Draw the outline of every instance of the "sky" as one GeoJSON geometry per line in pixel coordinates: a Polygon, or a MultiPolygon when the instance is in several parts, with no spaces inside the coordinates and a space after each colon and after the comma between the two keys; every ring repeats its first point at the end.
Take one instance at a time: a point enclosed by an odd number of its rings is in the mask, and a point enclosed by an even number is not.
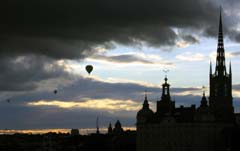
{"type": "Polygon", "coordinates": [[[187,106],[194,104],[199,105],[203,91],[202,86],[206,87],[206,92],[208,96],[210,60],[215,65],[215,59],[217,44],[217,40],[220,6],[222,6],[223,26],[227,68],[231,60],[233,73],[233,92],[235,112],[240,112],[240,73],[238,69],[240,53],[240,13],[239,9],[240,4],[239,0],[183,0],[179,1],[171,0],[166,1],[150,0],[40,0],[36,1],[28,0],[10,0],[1,4],[0,15],[0,119],[0,129],[24,129],[77,128],[94,128],[98,116],[100,127],[106,127],[110,122],[114,123],[119,119],[124,127],[135,127],[137,112],[142,106],[146,89],[151,108],[155,110],[157,101],[161,96],[161,85],[166,75],[171,86],[171,96],[178,106],[182,105],[187,106]],[[85,65],[93,65],[93,72],[89,75],[85,69],[85,65]],[[52,92],[58,90],[57,95],[52,92]]]}

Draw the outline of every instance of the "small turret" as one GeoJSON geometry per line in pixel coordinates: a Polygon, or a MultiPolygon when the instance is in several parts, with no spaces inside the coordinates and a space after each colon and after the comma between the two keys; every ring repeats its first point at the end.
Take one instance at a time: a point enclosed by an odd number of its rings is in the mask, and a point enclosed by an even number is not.
{"type": "Polygon", "coordinates": [[[200,107],[208,107],[206,95],[205,97],[205,91],[203,91],[203,97],[202,98],[200,107]]]}
{"type": "Polygon", "coordinates": [[[113,131],[111,123],[109,123],[108,132],[109,135],[111,135],[113,131]]]}
{"type": "Polygon", "coordinates": [[[210,122],[215,121],[215,118],[208,105],[208,103],[207,99],[205,95],[205,91],[203,91],[203,95],[201,101],[200,107],[197,108],[197,111],[194,116],[194,120],[198,122],[210,122]]]}
{"type": "Polygon", "coordinates": [[[142,109],[137,113],[137,123],[142,123],[146,122],[149,118],[151,118],[154,113],[153,112],[149,107],[148,99],[147,98],[147,94],[145,90],[145,97],[142,109]]]}

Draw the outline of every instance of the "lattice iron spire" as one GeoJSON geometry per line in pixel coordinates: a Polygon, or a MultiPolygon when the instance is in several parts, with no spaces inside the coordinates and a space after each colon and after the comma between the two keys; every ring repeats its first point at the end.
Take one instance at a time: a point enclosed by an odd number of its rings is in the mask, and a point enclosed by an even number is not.
{"type": "Polygon", "coordinates": [[[221,75],[225,76],[226,74],[225,58],[224,45],[223,33],[222,16],[222,12],[220,7],[220,11],[219,26],[218,41],[217,53],[216,64],[216,69],[215,73],[216,75],[220,75],[221,77],[221,75]]]}
{"type": "Polygon", "coordinates": [[[220,13],[219,26],[218,41],[218,48],[224,48],[223,35],[223,31],[222,27],[223,29],[222,22],[222,9],[220,6],[220,13]]]}

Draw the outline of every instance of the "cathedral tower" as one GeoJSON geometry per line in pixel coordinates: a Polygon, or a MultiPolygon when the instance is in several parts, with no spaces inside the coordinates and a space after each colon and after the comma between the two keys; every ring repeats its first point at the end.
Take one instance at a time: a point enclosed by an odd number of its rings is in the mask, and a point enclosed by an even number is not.
{"type": "Polygon", "coordinates": [[[219,27],[217,53],[215,73],[212,73],[212,66],[210,63],[210,91],[209,104],[215,115],[217,121],[222,121],[229,122],[233,121],[234,113],[234,111],[232,103],[232,82],[231,63],[229,68],[229,72],[228,74],[226,70],[225,57],[224,42],[222,26],[222,20],[221,9],[220,11],[219,27]]]}

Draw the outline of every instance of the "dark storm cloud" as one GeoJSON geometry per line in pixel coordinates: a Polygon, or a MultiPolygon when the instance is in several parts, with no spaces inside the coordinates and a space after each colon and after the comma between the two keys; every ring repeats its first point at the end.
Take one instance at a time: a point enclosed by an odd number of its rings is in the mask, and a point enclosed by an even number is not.
{"type": "Polygon", "coordinates": [[[101,55],[95,55],[90,58],[93,58],[98,60],[109,61],[107,62],[123,63],[127,63],[138,62],[146,64],[151,64],[155,63],[147,59],[131,54],[125,54],[123,55],[115,55],[111,56],[101,55]]]}
{"type": "Polygon", "coordinates": [[[167,65],[174,65],[174,63],[172,62],[163,61],[161,62],[155,62],[150,59],[143,56],[140,56],[132,54],[115,55],[110,56],[97,54],[98,55],[93,55],[91,58],[95,59],[100,60],[116,63],[130,63],[137,62],[145,64],[152,64],[157,63],[167,65]]]}
{"type": "Polygon", "coordinates": [[[129,55],[125,54],[127,55],[117,55],[113,56],[97,55],[96,55],[92,57],[100,60],[110,61],[108,62],[124,63],[139,62],[148,64],[152,64],[154,62],[149,61],[146,59],[133,55],[129,55]]]}
{"type": "Polygon", "coordinates": [[[195,37],[191,35],[184,35],[182,36],[183,40],[184,40],[190,43],[194,43],[192,44],[196,43],[199,43],[199,40],[195,37]]]}
{"type": "MultiPolygon", "coordinates": [[[[55,58],[83,58],[92,54],[95,52],[94,48],[99,45],[105,47],[112,47],[112,42],[127,45],[141,45],[143,42],[150,46],[172,46],[176,44],[176,41],[179,37],[173,28],[183,29],[188,28],[194,31],[202,30],[209,36],[216,36],[217,32],[217,24],[219,8],[219,4],[215,1],[203,0],[183,0],[179,1],[173,0],[164,1],[150,0],[100,0],[60,0],[49,0],[34,1],[30,0],[13,0],[1,3],[0,16],[0,45],[0,55],[16,53],[18,54],[29,53],[33,53],[46,55],[55,58]]],[[[193,43],[198,41],[189,35],[182,38],[193,43]]],[[[232,4],[232,1],[227,2],[232,4]]]]}
{"type": "Polygon", "coordinates": [[[65,40],[57,38],[47,37],[35,37],[38,35],[30,36],[11,36],[7,35],[7,37],[2,37],[0,41],[0,50],[1,48],[0,57],[2,58],[6,56],[17,55],[30,55],[28,54],[43,55],[56,59],[69,58],[85,58],[85,57],[90,55],[91,54],[95,51],[94,46],[94,44],[74,39],[72,40],[65,39],[65,40]]]}
{"type": "Polygon", "coordinates": [[[26,90],[30,91],[35,89],[39,86],[36,85],[43,80],[49,79],[53,78],[66,77],[70,76],[64,69],[63,67],[59,66],[56,62],[51,59],[41,56],[27,55],[29,56],[17,56],[7,57],[0,60],[0,67],[1,71],[0,78],[0,92],[5,91],[26,91],[26,90]]]}

